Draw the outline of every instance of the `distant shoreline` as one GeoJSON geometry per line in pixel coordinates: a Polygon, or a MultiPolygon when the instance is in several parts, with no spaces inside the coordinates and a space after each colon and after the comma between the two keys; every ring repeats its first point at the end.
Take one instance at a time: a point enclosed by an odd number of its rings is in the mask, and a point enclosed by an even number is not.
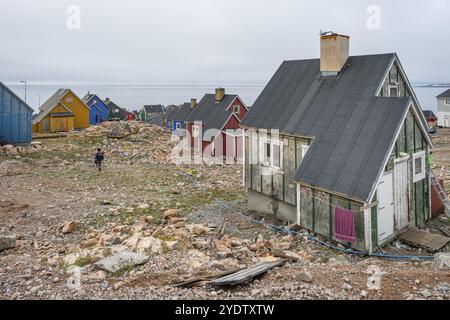
{"type": "Polygon", "coordinates": [[[429,84],[425,85],[413,85],[413,87],[430,88],[450,88],[450,84],[429,84]]]}

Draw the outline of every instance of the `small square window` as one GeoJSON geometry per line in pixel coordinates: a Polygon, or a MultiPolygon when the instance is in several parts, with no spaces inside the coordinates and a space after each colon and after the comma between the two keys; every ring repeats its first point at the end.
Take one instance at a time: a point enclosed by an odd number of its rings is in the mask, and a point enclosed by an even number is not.
{"type": "Polygon", "coordinates": [[[413,154],[413,182],[421,181],[421,180],[425,179],[425,153],[426,152],[423,151],[413,154]]]}
{"type": "Polygon", "coordinates": [[[446,104],[449,105],[450,105],[450,99],[446,99],[446,104]]]}
{"type": "Polygon", "coordinates": [[[72,103],[73,101],[72,97],[67,97],[66,100],[67,103],[72,103]]]}
{"type": "Polygon", "coordinates": [[[233,105],[233,111],[235,114],[239,114],[240,112],[240,106],[239,105],[235,105],[234,107],[233,105]]]}
{"type": "Polygon", "coordinates": [[[282,167],[282,146],[279,142],[265,141],[264,140],[262,147],[262,164],[265,166],[269,166],[274,168],[281,169],[282,167]]]}
{"type": "Polygon", "coordinates": [[[389,96],[392,97],[398,97],[398,86],[390,86],[389,89],[389,96]]]}

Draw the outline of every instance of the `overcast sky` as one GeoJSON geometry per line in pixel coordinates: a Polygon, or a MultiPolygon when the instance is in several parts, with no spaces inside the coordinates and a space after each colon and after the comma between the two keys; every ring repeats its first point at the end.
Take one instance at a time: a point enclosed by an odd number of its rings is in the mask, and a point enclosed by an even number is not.
{"type": "Polygon", "coordinates": [[[73,0],[1,0],[0,17],[0,81],[14,81],[25,79],[36,82],[95,83],[125,82],[148,83],[178,83],[265,84],[283,60],[311,58],[319,58],[319,31],[323,29],[351,35],[351,55],[390,52],[397,52],[412,82],[450,82],[450,44],[447,40],[450,27],[450,0],[419,1],[405,0],[388,1],[342,0],[338,1],[260,0],[73,0]],[[70,5],[77,5],[81,10],[81,28],[72,30],[67,27],[68,15],[67,10],[70,5]],[[377,16],[366,12],[370,5],[377,5],[381,10],[379,28],[367,26],[368,20],[377,16]]]}

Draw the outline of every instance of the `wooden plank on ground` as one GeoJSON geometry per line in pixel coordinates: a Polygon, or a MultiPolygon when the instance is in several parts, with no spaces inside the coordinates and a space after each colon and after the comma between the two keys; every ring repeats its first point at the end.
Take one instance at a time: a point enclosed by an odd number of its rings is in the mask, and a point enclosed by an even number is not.
{"type": "Polygon", "coordinates": [[[209,282],[210,285],[215,286],[235,286],[235,285],[247,283],[251,281],[256,277],[268,271],[269,270],[281,265],[287,261],[281,258],[280,260],[268,262],[261,262],[254,265],[248,268],[215,280],[209,282]]]}
{"type": "Polygon", "coordinates": [[[400,239],[406,242],[417,245],[424,248],[434,250],[432,251],[437,251],[445,245],[450,241],[449,237],[442,236],[438,234],[435,234],[414,228],[409,230],[400,236],[400,239]]]}

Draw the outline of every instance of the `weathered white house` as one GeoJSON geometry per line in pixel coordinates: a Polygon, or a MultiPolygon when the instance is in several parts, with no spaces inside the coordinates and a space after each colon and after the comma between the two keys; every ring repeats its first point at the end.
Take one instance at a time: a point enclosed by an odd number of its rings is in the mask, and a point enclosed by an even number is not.
{"type": "Polygon", "coordinates": [[[284,61],[258,98],[241,124],[245,131],[245,160],[244,171],[249,208],[295,223],[324,236],[357,249],[371,252],[394,238],[407,228],[422,224],[430,217],[430,186],[429,165],[426,159],[433,145],[427,133],[427,125],[418,101],[396,53],[359,56],[349,56],[349,36],[333,34],[321,34],[321,59],[284,61]]]}
{"type": "Polygon", "coordinates": [[[437,96],[437,110],[438,126],[441,127],[450,127],[450,89],[437,96]]]}

